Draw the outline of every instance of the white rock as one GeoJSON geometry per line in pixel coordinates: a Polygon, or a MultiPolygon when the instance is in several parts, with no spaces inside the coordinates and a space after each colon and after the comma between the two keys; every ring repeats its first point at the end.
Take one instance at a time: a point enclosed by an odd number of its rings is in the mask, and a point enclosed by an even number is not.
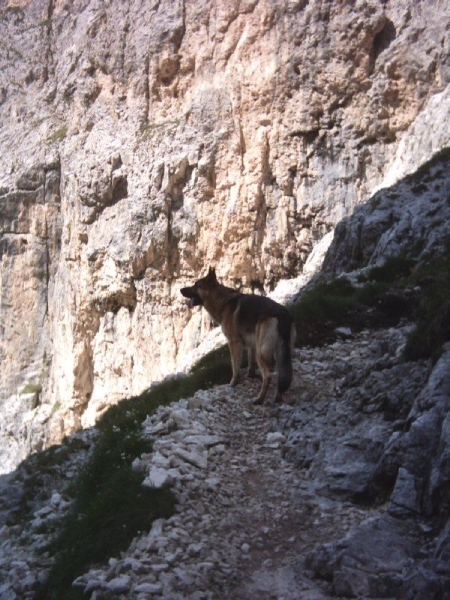
{"type": "Polygon", "coordinates": [[[129,591],[131,584],[131,578],[128,576],[123,576],[121,577],[117,577],[106,583],[107,587],[111,590],[116,593],[125,593],[129,591]]]}
{"type": "Polygon", "coordinates": [[[149,537],[153,538],[160,537],[162,536],[163,528],[163,527],[165,520],[161,518],[154,521],[153,521],[151,529],[149,535],[149,537]]]}
{"type": "Polygon", "coordinates": [[[287,440],[286,439],[284,435],[280,432],[271,432],[267,434],[266,441],[268,444],[283,443],[287,440]]]}
{"type": "Polygon", "coordinates": [[[186,451],[181,448],[177,448],[175,451],[175,454],[184,461],[192,465],[201,469],[207,469],[207,456],[203,453],[196,452],[195,450],[190,451],[186,451]]]}
{"type": "Polygon", "coordinates": [[[209,489],[214,489],[220,484],[221,480],[219,477],[209,477],[211,478],[207,478],[205,481],[206,484],[209,489]]]}
{"type": "Polygon", "coordinates": [[[351,329],[347,327],[339,327],[335,329],[335,332],[343,338],[348,338],[352,337],[353,334],[351,329]]]}
{"type": "Polygon", "coordinates": [[[187,444],[192,444],[201,445],[207,448],[215,446],[221,444],[225,442],[224,438],[220,436],[215,435],[195,434],[197,435],[192,435],[185,437],[183,441],[187,444]]]}
{"type": "Polygon", "coordinates": [[[62,498],[60,494],[55,492],[55,493],[52,494],[51,501],[50,501],[52,505],[57,507],[60,505],[62,498]]]}
{"type": "Polygon", "coordinates": [[[197,556],[200,554],[203,547],[203,544],[201,543],[193,543],[195,544],[190,544],[188,547],[188,554],[191,556],[197,556]]]}
{"type": "Polygon", "coordinates": [[[158,573],[164,572],[165,570],[166,572],[169,567],[169,564],[167,562],[161,563],[152,564],[151,569],[152,567],[153,572],[158,573]]]}
{"type": "Polygon", "coordinates": [[[188,410],[184,408],[178,408],[172,411],[170,416],[173,420],[178,428],[182,429],[188,427],[190,424],[191,418],[190,414],[188,410]]]}
{"type": "Polygon", "coordinates": [[[168,487],[173,484],[173,478],[171,474],[166,470],[162,468],[158,467],[152,467],[149,472],[149,474],[144,480],[142,485],[153,488],[159,489],[163,488],[168,487]]]}
{"type": "Polygon", "coordinates": [[[162,587],[161,583],[144,583],[137,585],[134,590],[135,592],[139,593],[158,594],[162,593],[163,588],[162,587]]]}
{"type": "Polygon", "coordinates": [[[166,469],[170,468],[170,460],[164,456],[159,452],[155,452],[151,460],[152,465],[166,469]]]}

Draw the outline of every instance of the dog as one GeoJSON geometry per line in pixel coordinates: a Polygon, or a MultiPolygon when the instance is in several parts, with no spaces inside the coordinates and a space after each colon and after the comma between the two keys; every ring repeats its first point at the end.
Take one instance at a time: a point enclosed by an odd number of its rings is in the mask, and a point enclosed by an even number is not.
{"type": "Polygon", "coordinates": [[[256,362],[262,373],[262,385],[258,396],[252,401],[256,404],[263,404],[271,379],[271,372],[275,361],[277,365],[278,379],[274,402],[281,402],[283,393],[290,387],[292,379],[292,353],[295,342],[296,331],[292,316],[286,308],[269,298],[252,294],[246,294],[220,284],[216,277],[215,269],[210,267],[207,275],[195,282],[193,286],[181,288],[180,292],[188,301],[188,307],[203,306],[215,322],[220,325],[227,339],[231,355],[232,375],[230,385],[234,387],[237,383],[242,360],[243,348],[248,351],[249,377],[255,377],[256,362]]]}

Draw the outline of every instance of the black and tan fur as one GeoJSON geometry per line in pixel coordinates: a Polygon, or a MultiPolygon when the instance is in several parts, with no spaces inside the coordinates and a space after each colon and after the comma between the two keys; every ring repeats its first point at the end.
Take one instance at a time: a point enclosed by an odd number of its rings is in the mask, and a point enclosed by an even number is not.
{"type": "Polygon", "coordinates": [[[230,385],[236,386],[242,359],[243,349],[248,350],[249,376],[254,377],[257,362],[262,374],[262,385],[258,396],[254,399],[254,403],[263,403],[271,380],[271,371],[275,360],[278,371],[277,389],[274,401],[279,403],[292,382],[292,368],[291,355],[295,340],[295,327],[292,318],[287,309],[269,298],[252,294],[245,294],[221,284],[217,281],[215,270],[210,268],[207,275],[195,282],[193,286],[182,288],[181,292],[188,300],[188,307],[203,306],[215,321],[220,324],[229,344],[233,374],[230,385]]]}

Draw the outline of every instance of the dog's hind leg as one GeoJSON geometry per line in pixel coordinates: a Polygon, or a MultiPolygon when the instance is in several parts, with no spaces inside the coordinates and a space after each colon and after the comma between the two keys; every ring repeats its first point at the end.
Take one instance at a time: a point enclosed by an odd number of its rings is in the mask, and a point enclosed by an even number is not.
{"type": "Polygon", "coordinates": [[[257,353],[257,359],[258,365],[261,371],[263,380],[261,388],[259,393],[257,397],[253,400],[253,404],[262,404],[265,398],[269,386],[272,378],[270,366],[265,357],[257,353]]]}
{"type": "Polygon", "coordinates": [[[283,393],[287,391],[291,384],[293,375],[292,360],[292,354],[295,344],[296,332],[295,327],[290,321],[279,324],[279,331],[280,335],[279,342],[276,354],[276,359],[278,370],[278,382],[277,389],[274,400],[274,403],[281,402],[283,393]]]}
{"type": "Polygon", "coordinates": [[[255,348],[253,347],[248,347],[247,349],[248,361],[248,375],[251,379],[256,377],[256,361],[255,348]]]}
{"type": "Polygon", "coordinates": [[[238,340],[229,340],[229,346],[231,358],[232,370],[232,378],[229,384],[234,387],[238,383],[239,371],[241,366],[243,349],[242,343],[238,340]]]}
{"type": "Polygon", "coordinates": [[[271,319],[258,325],[256,333],[256,359],[262,375],[262,385],[258,396],[253,401],[254,404],[262,404],[267,393],[272,377],[271,371],[273,363],[273,359],[276,348],[277,337],[276,330],[276,319],[271,319]]]}

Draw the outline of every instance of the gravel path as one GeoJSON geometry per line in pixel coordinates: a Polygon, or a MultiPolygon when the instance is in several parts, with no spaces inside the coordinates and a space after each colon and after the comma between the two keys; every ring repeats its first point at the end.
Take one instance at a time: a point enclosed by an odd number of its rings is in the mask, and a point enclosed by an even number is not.
{"type": "MultiPolygon", "coordinates": [[[[362,522],[381,513],[384,507],[366,508],[350,501],[352,494],[370,473],[395,425],[384,416],[386,406],[406,397],[413,399],[426,377],[425,367],[404,365],[399,358],[408,328],[365,332],[322,348],[295,350],[293,384],[281,407],[251,405],[259,382],[246,379],[234,389],[222,385],[159,409],[143,423],[143,431],[153,442],[153,453],[136,458],[133,464],[147,486],[171,487],[177,499],[176,512],[171,518],[155,520],[150,531],[135,538],[127,551],[79,577],[75,582],[89,599],[182,600],[321,600],[335,597],[330,581],[314,578],[305,559],[316,546],[341,539],[362,522]]],[[[0,600],[33,599],[33,586],[51,560],[39,555],[39,536],[35,536],[36,551],[15,542],[15,530],[5,528],[1,549],[0,572],[6,579],[0,591],[0,600]]],[[[39,525],[54,517],[61,499],[57,493],[38,512],[39,525]]]]}
{"type": "Polygon", "coordinates": [[[108,568],[92,571],[77,580],[95,598],[127,597],[142,600],[155,597],[167,600],[195,599],[280,600],[332,598],[327,582],[312,578],[304,565],[305,556],[318,544],[341,538],[354,526],[374,513],[337,497],[330,497],[323,480],[308,468],[311,459],[302,468],[286,457],[288,445],[281,429],[283,424],[296,410],[311,425],[305,432],[305,437],[319,422],[324,429],[318,434],[325,439],[336,432],[336,394],[343,377],[357,367],[361,369],[365,359],[379,358],[379,345],[370,344],[370,333],[366,332],[351,342],[336,342],[332,348],[297,350],[294,362],[295,378],[292,389],[286,396],[287,406],[253,406],[250,401],[260,382],[246,380],[236,388],[220,386],[159,410],[143,424],[146,434],[154,440],[153,453],[135,461],[135,467],[147,475],[146,485],[171,485],[178,500],[177,514],[171,518],[155,522],[149,534],[136,539],[124,557],[119,560],[112,559],[108,568]]]}

